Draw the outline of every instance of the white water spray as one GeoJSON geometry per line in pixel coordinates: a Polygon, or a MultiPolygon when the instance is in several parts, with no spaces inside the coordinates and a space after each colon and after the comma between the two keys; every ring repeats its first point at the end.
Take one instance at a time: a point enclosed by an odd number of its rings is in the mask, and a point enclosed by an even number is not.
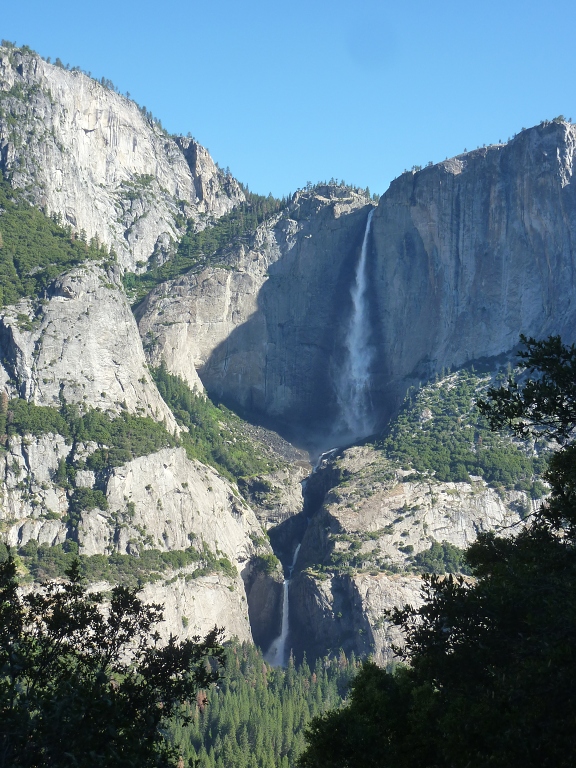
{"type": "Polygon", "coordinates": [[[283,605],[281,631],[280,635],[273,641],[265,656],[266,660],[273,666],[285,666],[286,643],[289,627],[289,587],[292,575],[297,559],[301,545],[299,543],[295,550],[292,562],[289,568],[288,578],[283,581],[283,605]]]}
{"type": "Polygon", "coordinates": [[[370,330],[369,306],[367,300],[367,272],[366,267],[370,229],[374,210],[370,210],[368,217],[360,257],[356,268],[355,281],[351,289],[352,305],[352,312],[345,342],[345,357],[344,364],[336,379],[336,391],[340,412],[341,426],[350,438],[358,438],[368,436],[374,429],[374,417],[371,405],[369,386],[370,382],[370,368],[376,350],[369,344],[370,330]]]}

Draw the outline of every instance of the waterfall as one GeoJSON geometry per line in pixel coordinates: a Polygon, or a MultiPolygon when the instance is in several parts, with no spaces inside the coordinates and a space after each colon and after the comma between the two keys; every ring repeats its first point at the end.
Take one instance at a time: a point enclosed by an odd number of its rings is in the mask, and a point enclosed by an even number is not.
{"type": "Polygon", "coordinates": [[[369,344],[370,332],[369,308],[367,300],[367,273],[366,266],[371,225],[374,208],[368,215],[360,256],[356,269],[354,284],[351,289],[352,311],[345,340],[345,357],[343,366],[336,378],[336,393],[340,411],[340,429],[345,432],[348,438],[358,438],[368,436],[374,429],[374,417],[371,404],[369,387],[370,381],[370,368],[376,350],[369,344]]]}
{"type": "Polygon", "coordinates": [[[283,581],[283,605],[282,614],[281,633],[272,643],[265,656],[266,660],[273,666],[284,666],[285,662],[286,648],[286,641],[288,636],[289,626],[289,586],[300,548],[301,544],[298,544],[295,550],[292,562],[289,568],[288,578],[283,581]]]}

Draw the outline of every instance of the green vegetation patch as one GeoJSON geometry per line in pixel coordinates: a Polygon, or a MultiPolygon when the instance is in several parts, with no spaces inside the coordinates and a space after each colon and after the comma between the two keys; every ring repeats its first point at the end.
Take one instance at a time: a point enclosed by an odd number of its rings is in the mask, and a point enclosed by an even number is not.
{"type": "Polygon", "coordinates": [[[233,481],[241,477],[266,473],[275,468],[258,444],[246,437],[242,432],[242,420],[223,406],[216,406],[206,397],[192,390],[181,377],[170,374],[164,364],[151,372],[162,397],[172,410],[178,422],[190,431],[181,434],[181,443],[186,450],[188,456],[215,467],[221,474],[233,481]]]}
{"type": "MultiPolygon", "coordinates": [[[[99,448],[85,460],[73,462],[72,470],[87,468],[96,471],[121,465],[135,458],[152,453],[162,448],[176,445],[177,441],[163,426],[149,417],[136,416],[125,411],[116,417],[95,409],[90,409],[82,415],[76,404],[64,404],[58,409],[47,406],[39,406],[17,397],[0,405],[0,433],[4,438],[16,435],[29,435],[58,434],[75,443],[96,442],[99,448]]],[[[66,477],[70,478],[70,470],[59,468],[58,478],[64,485],[66,477]]]]}
{"type": "Polygon", "coordinates": [[[546,469],[545,444],[536,442],[534,451],[506,436],[492,433],[486,420],[479,412],[475,402],[490,383],[487,378],[481,378],[472,371],[462,370],[437,383],[429,383],[420,390],[408,394],[398,416],[391,425],[387,434],[377,445],[390,459],[395,459],[407,468],[413,468],[419,472],[431,474],[441,482],[470,482],[470,475],[480,476],[492,486],[527,491],[536,499],[542,495],[544,488],[538,479],[546,469]]]}
{"type": "Polygon", "coordinates": [[[19,548],[18,555],[23,565],[36,581],[63,578],[76,557],[80,560],[81,574],[91,583],[103,581],[130,587],[135,587],[145,583],[160,580],[167,571],[183,569],[195,564],[197,568],[184,575],[187,580],[214,573],[220,573],[233,579],[237,574],[235,566],[220,552],[213,553],[204,541],[199,548],[191,546],[185,550],[161,551],[157,549],[146,549],[135,555],[115,553],[111,555],[78,555],[78,545],[73,540],[67,540],[64,544],[51,546],[31,540],[24,546],[19,548]]]}
{"type": "Polygon", "coordinates": [[[245,191],[247,199],[229,212],[201,231],[195,231],[195,223],[192,219],[187,222],[186,232],[180,241],[175,256],[160,266],[154,266],[147,272],[139,275],[128,272],[124,275],[124,286],[127,294],[135,306],[155,287],[160,283],[174,278],[188,271],[202,269],[209,265],[218,263],[218,252],[235,239],[246,235],[254,231],[260,223],[281,210],[288,203],[287,199],[277,199],[270,195],[266,197],[245,191]]]}
{"type": "Polygon", "coordinates": [[[124,410],[118,417],[92,408],[82,414],[77,404],[63,403],[60,408],[36,405],[20,398],[0,401],[0,439],[5,443],[10,436],[59,434],[72,444],[97,443],[97,448],[85,459],[77,459],[72,456],[66,461],[62,460],[55,479],[63,487],[73,487],[75,472],[80,469],[87,469],[97,472],[125,464],[135,458],[153,453],[165,447],[183,446],[189,458],[198,460],[213,467],[233,482],[239,478],[268,472],[277,467],[260,445],[243,433],[241,419],[223,406],[216,406],[206,397],[195,392],[179,377],[171,375],[163,365],[152,372],[161,394],[173,411],[178,422],[189,430],[177,438],[170,434],[162,424],[149,417],[133,415],[124,410]]]}
{"type": "Polygon", "coordinates": [[[256,570],[263,572],[269,575],[271,575],[281,570],[281,564],[278,558],[273,554],[266,554],[256,557],[254,560],[254,566],[256,570]]]}
{"type": "Polygon", "coordinates": [[[192,722],[187,726],[174,725],[172,735],[185,761],[202,768],[236,767],[241,768],[295,768],[297,760],[305,745],[304,732],[311,717],[322,714],[332,707],[338,709],[344,704],[349,684],[361,665],[354,656],[347,658],[342,654],[337,658],[318,660],[312,669],[305,660],[297,666],[291,658],[287,668],[273,667],[266,663],[261,652],[251,644],[228,644],[224,676],[216,688],[207,691],[208,701],[201,697],[191,704],[192,722]]]}
{"type": "Polygon", "coordinates": [[[110,258],[108,250],[94,239],[88,243],[73,234],[71,228],[62,226],[59,217],[51,219],[27,202],[23,191],[12,188],[0,172],[0,306],[14,304],[24,296],[40,296],[55,277],[87,260],[101,261],[110,258]]]}
{"type": "Polygon", "coordinates": [[[465,550],[453,545],[446,541],[439,543],[434,541],[429,549],[418,553],[412,559],[415,569],[421,572],[441,574],[448,573],[454,573],[471,574],[471,570],[465,558],[465,550]]]}

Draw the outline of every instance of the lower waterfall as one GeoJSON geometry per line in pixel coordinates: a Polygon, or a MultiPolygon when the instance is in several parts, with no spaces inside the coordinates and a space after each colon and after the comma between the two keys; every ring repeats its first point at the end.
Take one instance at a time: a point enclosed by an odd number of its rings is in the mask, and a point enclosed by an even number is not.
{"type": "Polygon", "coordinates": [[[340,427],[345,433],[347,438],[360,438],[368,435],[374,430],[374,416],[372,410],[370,396],[370,370],[375,352],[374,348],[370,343],[370,324],[369,307],[367,299],[367,260],[369,239],[374,208],[368,214],[360,256],[356,269],[354,284],[351,289],[352,311],[345,340],[345,353],[344,364],[336,376],[335,385],[340,414],[340,427]]]}
{"type": "Polygon", "coordinates": [[[288,578],[283,581],[283,605],[282,614],[281,633],[272,643],[269,649],[265,655],[265,659],[273,666],[284,666],[286,662],[285,658],[286,652],[286,641],[288,636],[289,626],[289,587],[292,575],[298,556],[301,544],[299,543],[295,550],[292,562],[289,568],[288,578]]]}

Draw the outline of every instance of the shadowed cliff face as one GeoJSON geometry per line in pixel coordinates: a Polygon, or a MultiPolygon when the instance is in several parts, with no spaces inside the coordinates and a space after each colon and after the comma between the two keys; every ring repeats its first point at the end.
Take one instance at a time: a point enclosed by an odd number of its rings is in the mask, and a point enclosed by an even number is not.
{"type": "Polygon", "coordinates": [[[576,187],[572,181],[576,128],[565,123],[554,123],[521,132],[510,144],[481,149],[416,173],[408,173],[395,180],[381,200],[373,220],[374,259],[372,263],[380,344],[374,381],[374,396],[393,403],[406,387],[406,377],[421,381],[445,366],[456,366],[480,357],[498,355],[516,346],[520,332],[542,338],[553,333],[572,341],[575,336],[576,282],[575,259],[576,229],[576,187]]]}
{"type": "Polygon", "coordinates": [[[196,369],[209,393],[300,442],[313,443],[317,435],[329,435],[339,415],[334,380],[344,355],[345,332],[352,305],[350,290],[371,206],[364,197],[344,188],[328,187],[297,195],[286,215],[259,229],[250,245],[240,244],[222,256],[224,266],[209,268],[197,275],[188,275],[156,288],[138,311],[140,334],[147,339],[149,361],[156,366],[161,360],[193,385],[196,369]]]}
{"type": "Polygon", "coordinates": [[[315,217],[302,221],[294,246],[284,251],[279,259],[268,268],[267,277],[259,292],[256,311],[248,321],[234,330],[212,353],[199,372],[207,390],[261,418],[272,418],[294,437],[329,433],[338,418],[338,409],[334,387],[335,372],[343,354],[345,320],[351,311],[350,284],[362,239],[369,207],[364,206],[336,219],[328,206],[315,217]]]}
{"type": "MultiPolygon", "coordinates": [[[[572,182],[576,128],[566,123],[552,123],[524,131],[508,144],[484,148],[417,172],[404,174],[392,183],[374,213],[366,257],[368,315],[370,319],[370,343],[374,349],[370,385],[376,425],[381,428],[395,411],[408,385],[425,380],[442,368],[508,352],[517,344],[520,333],[541,337],[560,333],[568,342],[576,338],[576,188],[572,182]]],[[[260,229],[251,247],[239,246],[228,253],[226,269],[209,269],[199,275],[187,276],[154,291],[141,311],[140,330],[156,342],[150,356],[155,365],[161,357],[184,373],[182,360],[199,373],[209,392],[310,447],[331,447],[339,414],[334,382],[341,368],[351,307],[350,294],[370,206],[349,191],[330,187],[299,195],[286,216],[260,229]]]]}

